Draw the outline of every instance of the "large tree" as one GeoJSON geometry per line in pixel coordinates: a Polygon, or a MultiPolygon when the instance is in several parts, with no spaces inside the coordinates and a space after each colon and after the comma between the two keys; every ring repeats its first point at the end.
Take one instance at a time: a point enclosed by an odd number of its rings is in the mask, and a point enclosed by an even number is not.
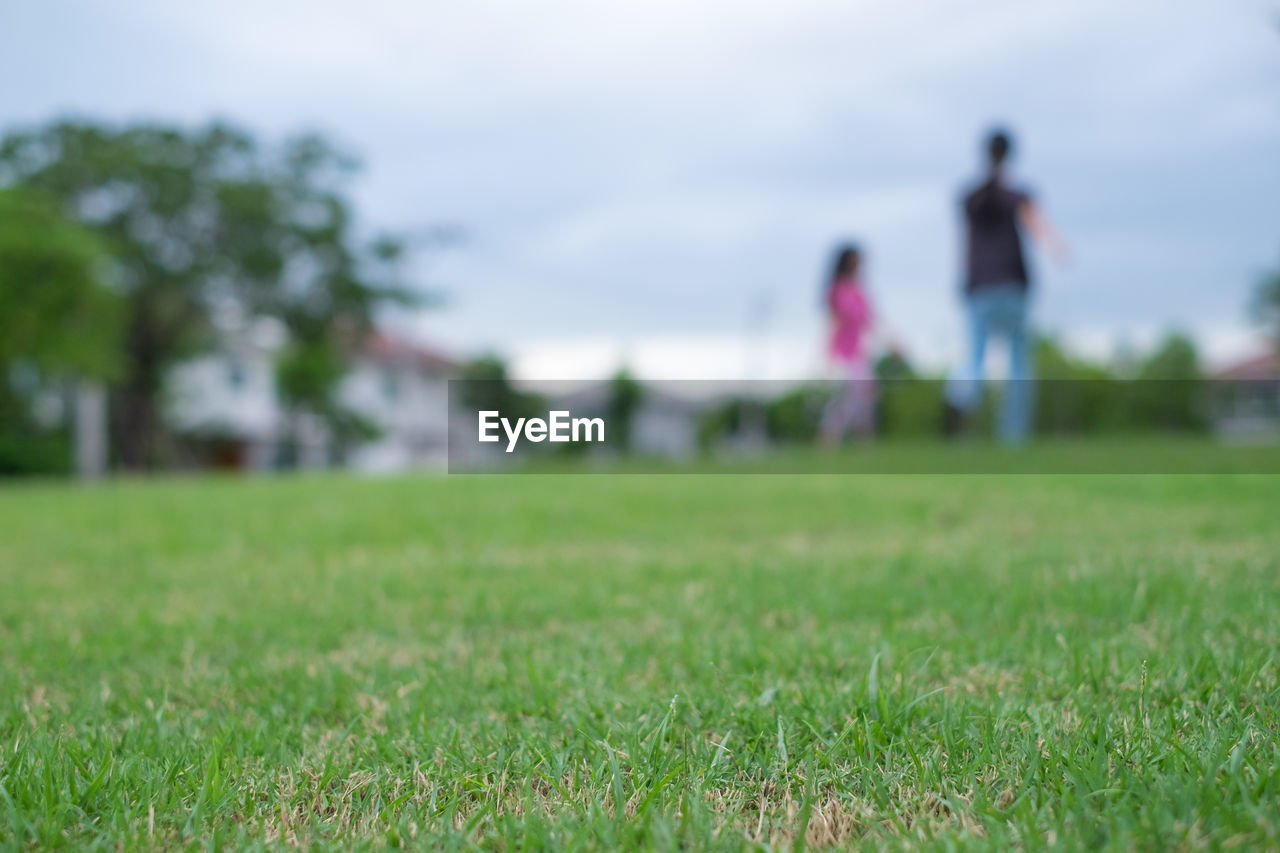
{"type": "Polygon", "coordinates": [[[113,444],[124,466],[138,469],[155,463],[163,430],[160,408],[164,376],[174,362],[213,342],[213,314],[232,305],[245,315],[274,315],[288,326],[292,341],[281,387],[290,403],[336,419],[341,413],[333,399],[340,350],[357,344],[379,302],[409,298],[392,275],[402,244],[386,236],[359,240],[344,183],[356,168],[355,161],[316,134],[265,147],[246,131],[221,122],[194,129],[154,124],[115,126],[61,121],[34,130],[12,133],[0,140],[0,185],[20,185],[56,198],[64,213],[97,232],[114,261],[116,279],[125,303],[121,380],[112,388],[113,444]]]}

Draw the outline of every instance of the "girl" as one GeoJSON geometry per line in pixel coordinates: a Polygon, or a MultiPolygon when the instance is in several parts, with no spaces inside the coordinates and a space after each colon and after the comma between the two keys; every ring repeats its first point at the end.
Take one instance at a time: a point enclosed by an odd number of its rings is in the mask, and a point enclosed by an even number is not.
{"type": "Polygon", "coordinates": [[[876,397],[876,386],[867,349],[867,341],[872,323],[871,305],[860,278],[861,252],[857,246],[847,245],[838,249],[833,271],[826,290],[826,305],[831,321],[828,353],[844,383],[833,394],[824,411],[820,426],[820,440],[827,445],[837,444],[851,431],[860,438],[869,438],[873,435],[876,397]]]}

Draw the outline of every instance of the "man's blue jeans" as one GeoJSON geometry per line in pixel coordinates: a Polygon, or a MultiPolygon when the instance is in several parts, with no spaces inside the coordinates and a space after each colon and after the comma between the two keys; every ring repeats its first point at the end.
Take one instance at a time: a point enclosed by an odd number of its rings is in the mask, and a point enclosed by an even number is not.
{"type": "Polygon", "coordinates": [[[971,412],[980,402],[987,343],[992,336],[1004,338],[1009,346],[1009,380],[1006,385],[998,426],[999,437],[1007,443],[1021,443],[1029,437],[1034,403],[1034,373],[1031,336],[1028,327],[1028,296],[1024,287],[1014,284],[981,287],[967,296],[967,311],[970,334],[970,356],[967,365],[948,380],[946,390],[947,401],[963,412],[971,412]]]}

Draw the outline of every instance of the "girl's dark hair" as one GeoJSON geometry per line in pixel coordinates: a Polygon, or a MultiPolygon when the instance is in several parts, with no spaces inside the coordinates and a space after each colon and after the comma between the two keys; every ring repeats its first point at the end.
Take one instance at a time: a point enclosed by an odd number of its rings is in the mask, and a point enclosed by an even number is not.
{"type": "Polygon", "coordinates": [[[832,270],[826,286],[824,295],[826,304],[830,307],[832,300],[833,289],[837,281],[848,277],[857,275],[861,261],[861,250],[856,244],[846,244],[839,247],[836,251],[832,270]]]}
{"type": "Polygon", "coordinates": [[[833,283],[840,279],[858,274],[861,259],[861,249],[855,244],[846,244],[837,249],[829,283],[833,283]]]}

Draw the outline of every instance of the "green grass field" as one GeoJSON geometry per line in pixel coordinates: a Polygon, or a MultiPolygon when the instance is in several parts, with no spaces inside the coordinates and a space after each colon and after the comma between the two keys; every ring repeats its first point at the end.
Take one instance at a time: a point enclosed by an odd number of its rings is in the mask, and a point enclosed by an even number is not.
{"type": "Polygon", "coordinates": [[[1280,846],[1280,478],[1272,476],[616,476],[429,477],[374,481],[334,477],[112,483],[95,489],[30,484],[0,489],[0,846],[125,848],[407,845],[491,849],[778,848],[869,845],[1155,849],[1280,846]]]}

